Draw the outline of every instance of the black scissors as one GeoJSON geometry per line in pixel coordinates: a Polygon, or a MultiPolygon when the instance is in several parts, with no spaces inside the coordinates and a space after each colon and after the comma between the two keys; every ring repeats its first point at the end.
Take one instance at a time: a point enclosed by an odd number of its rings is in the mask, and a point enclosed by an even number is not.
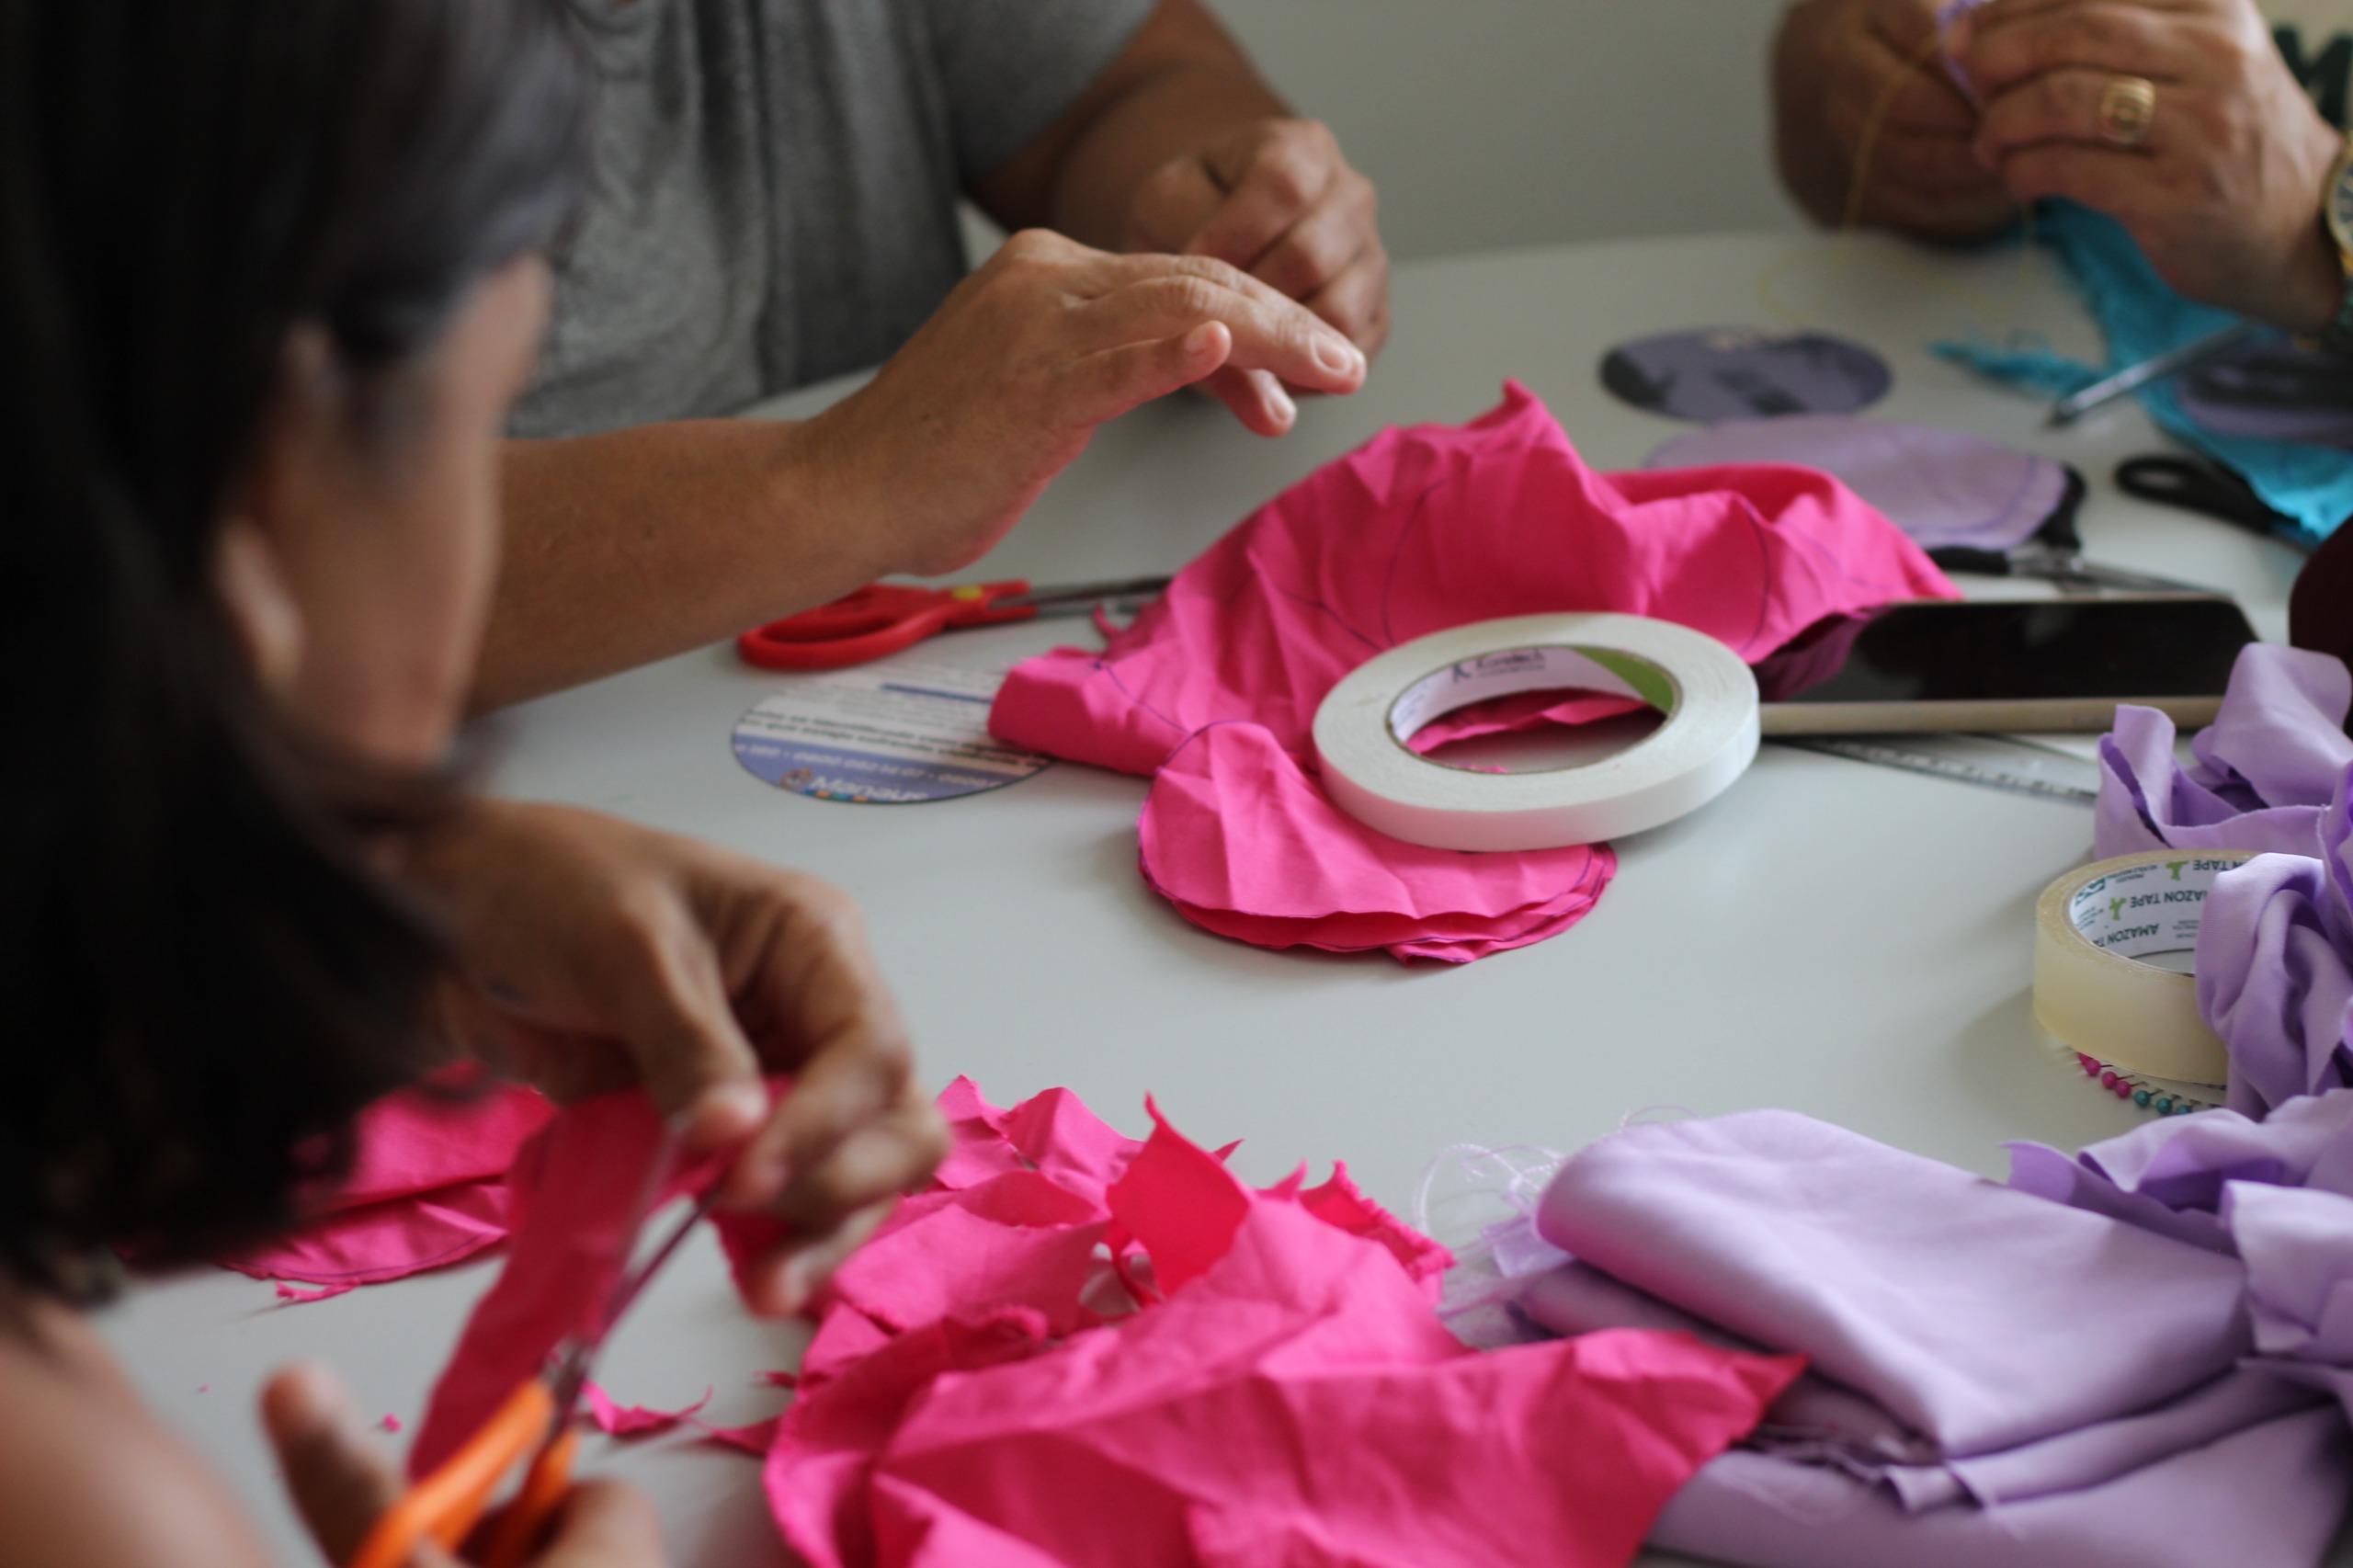
{"type": "Polygon", "coordinates": [[[2114,472],[2118,488],[2139,498],[2200,513],[2264,537],[2277,539],[2309,549],[2295,520],[2268,506],[2242,476],[2219,464],[2186,455],[2153,454],[2124,460],[2114,472]]]}

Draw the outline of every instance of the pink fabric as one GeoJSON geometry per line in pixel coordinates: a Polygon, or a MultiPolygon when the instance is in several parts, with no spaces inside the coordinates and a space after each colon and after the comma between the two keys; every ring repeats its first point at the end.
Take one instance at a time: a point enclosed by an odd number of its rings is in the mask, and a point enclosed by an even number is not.
{"type": "Polygon", "coordinates": [[[961,1079],[942,1096],[957,1142],[942,1179],[845,1267],[767,1464],[767,1488],[788,1541],[818,1568],[1213,1564],[1624,1563],[1661,1505],[1701,1463],[1747,1431],[1801,1363],[1712,1350],[1685,1336],[1625,1332],[1478,1356],[1442,1330],[1429,1298],[1449,1255],[1372,1204],[1346,1177],[1254,1193],[1158,1116],[1145,1143],[1121,1138],[1062,1091],[997,1112],[961,1079]],[[1068,1263],[1082,1246],[1108,1251],[1134,1292],[1068,1263]]]}
{"type": "MultiPolygon", "coordinates": [[[[692,1420],[710,1401],[716,1392],[708,1388],[700,1399],[679,1410],[661,1410],[642,1406],[619,1404],[597,1384],[591,1381],[584,1387],[583,1395],[592,1424],[607,1435],[629,1438],[668,1432],[692,1420]]],[[[708,1428],[713,1434],[724,1429],[708,1428]]]]}
{"type": "MultiPolygon", "coordinates": [[[[1367,1199],[1341,1169],[1312,1189],[1300,1176],[1257,1193],[1158,1116],[1148,1141],[1126,1139],[1061,1089],[1000,1111],[961,1078],[940,1097],[955,1142],[938,1178],[846,1264],[824,1297],[814,1343],[783,1416],[743,1427],[713,1427],[680,1413],[620,1406],[592,1388],[590,1418],[620,1437],[694,1426],[707,1440],[767,1456],[763,1481],[785,1539],[813,1563],[972,1568],[1150,1564],[1624,1563],[1666,1498],[1708,1459],[1745,1434],[1802,1363],[1712,1349],[1688,1336],[1626,1331],[1479,1356],[1444,1332],[1431,1304],[1449,1255],[1367,1199]]],[[[506,1268],[478,1307],[431,1400],[409,1461],[414,1474],[437,1465],[601,1298],[662,1124],[634,1091],[567,1108],[523,1152],[512,1177],[517,1227],[506,1268]]],[[[763,1238],[722,1233],[735,1252],[763,1238]]]]}
{"type": "Polygon", "coordinates": [[[398,1092],[364,1109],[354,1123],[355,1162],[347,1179],[330,1190],[313,1194],[302,1205],[315,1218],[263,1249],[220,1261],[254,1278],[298,1281],[328,1288],[313,1291],[279,1288],[281,1300],[310,1301],[461,1260],[502,1241],[509,1229],[506,1175],[521,1147],[554,1116],[552,1105],[529,1088],[510,1085],[483,1085],[472,1070],[460,1068],[420,1087],[398,1092]]]}
{"type": "MultiPolygon", "coordinates": [[[[1815,622],[1898,599],[1955,597],[1950,584],[1902,532],[1832,478],[1771,464],[1601,476],[1586,467],[1543,404],[1514,382],[1497,409],[1467,426],[1395,428],[1285,492],[1180,574],[1166,594],[1098,654],[1063,647],[1016,667],[992,709],[991,731],[1011,744],[1154,778],[1139,824],[1142,875],[1196,925],[1258,946],[1386,950],[1400,958],[1462,962],[1557,935],[1591,909],[1616,868],[1607,846],[1470,856],[1404,845],[1362,827],[1328,802],[1316,778],[1311,732],[1316,706],[1341,677],[1376,653],[1429,632],[1487,618],[1577,610],[1619,610],[1674,619],[1716,635],[1754,664],[1815,622]]],[[[1526,701],[1459,715],[1422,745],[1532,721],[1526,701]]],[[[1625,707],[1586,696],[1544,708],[1554,722],[1578,722],[1625,707]]]]}
{"type": "MultiPolygon", "coordinates": [[[[521,1152],[508,1178],[515,1225],[509,1255],[497,1280],[477,1304],[432,1394],[407,1461],[412,1477],[426,1474],[461,1446],[520,1382],[540,1372],[556,1346],[603,1301],[607,1288],[627,1261],[631,1225],[648,1169],[663,1145],[664,1121],[642,1089],[602,1095],[563,1108],[521,1152]]],[[[722,1245],[737,1267],[774,1239],[773,1223],[754,1216],[713,1215],[722,1245]]],[[[716,1163],[706,1161],[667,1174],[663,1199],[698,1190],[719,1174],[716,1163]]]]}

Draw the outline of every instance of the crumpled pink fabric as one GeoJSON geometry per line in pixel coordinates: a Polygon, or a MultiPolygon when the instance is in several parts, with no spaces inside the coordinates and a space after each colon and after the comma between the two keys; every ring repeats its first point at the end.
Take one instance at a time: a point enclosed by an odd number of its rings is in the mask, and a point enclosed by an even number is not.
{"type": "Polygon", "coordinates": [[[1144,1144],[1120,1138],[1062,1092],[998,1112],[961,1079],[942,1096],[957,1142],[938,1184],[844,1267],[765,1472],[785,1539],[817,1568],[1071,1568],[1157,1564],[1441,1565],[1519,1561],[1574,1565],[1626,1562],[1665,1500],[1705,1460],[1746,1432],[1802,1363],[1709,1348],[1689,1336],[1631,1332],[1480,1356],[1442,1330],[1431,1297],[1449,1255],[1372,1204],[1339,1172],[1323,1187],[1252,1191],[1159,1118],[1144,1144]]]}
{"type": "MultiPolygon", "coordinates": [[[[1462,1565],[1532,1560],[1576,1567],[1628,1562],[1660,1506],[1700,1464],[1747,1432],[1802,1361],[1711,1348],[1688,1335],[1627,1332],[1483,1357],[1444,1332],[1432,1304],[1450,1255],[1369,1200],[1341,1170],[1313,1188],[1301,1176],[1256,1192],[1158,1118],[1147,1142],[1126,1139],[1060,1089],[1001,1111],[961,1078],[941,1096],[954,1144],[936,1180],[844,1266],[828,1290],[791,1407],[771,1424],[702,1431],[710,1439],[767,1453],[763,1482],[786,1540],[814,1564],[1061,1568],[1097,1564],[1462,1565]]],[[[438,1462],[588,1310],[609,1278],[661,1122],[634,1091],[567,1108],[524,1153],[514,1176],[517,1227],[506,1269],[474,1314],[433,1397],[409,1465],[418,1474],[438,1462]]],[[[625,1436],[667,1430],[692,1415],[616,1406],[598,1392],[590,1402],[596,1424],[625,1436]]]]}
{"type": "Polygon", "coordinates": [[[347,1178],[329,1190],[309,1195],[301,1206],[313,1218],[265,1247],[220,1261],[257,1278],[300,1281],[326,1288],[313,1292],[280,1287],[284,1300],[313,1301],[460,1261],[504,1240],[509,1225],[506,1174],[521,1147],[554,1116],[554,1107],[534,1090],[511,1084],[483,1085],[471,1068],[459,1068],[418,1087],[396,1092],[363,1110],[354,1122],[355,1162],[347,1178]]]}
{"type": "MultiPolygon", "coordinates": [[[[1717,636],[1754,664],[1814,623],[1898,599],[1954,597],[1952,585],[1898,529],[1828,475],[1780,465],[1601,475],[1586,468],[1542,403],[1514,381],[1499,407],[1472,424],[1392,429],[1286,491],[1177,575],[1168,591],[1099,654],[1064,647],[1016,667],[994,703],[991,731],[1007,743],[1154,778],[1139,825],[1142,876],[1195,925],[1246,942],[1463,962],[1558,935],[1593,907],[1616,867],[1607,846],[1478,856],[1407,845],[1363,827],[1330,803],[1316,778],[1311,732],[1315,709],[1337,680],[1377,653],[1424,634],[1485,619],[1547,612],[1618,610],[1674,619],[1717,636]]],[[[1442,724],[1445,739],[1530,722],[1538,705],[1507,701],[1442,724]]],[[[1626,706],[1588,697],[1540,708],[1553,722],[1578,722],[1626,706]]]]}

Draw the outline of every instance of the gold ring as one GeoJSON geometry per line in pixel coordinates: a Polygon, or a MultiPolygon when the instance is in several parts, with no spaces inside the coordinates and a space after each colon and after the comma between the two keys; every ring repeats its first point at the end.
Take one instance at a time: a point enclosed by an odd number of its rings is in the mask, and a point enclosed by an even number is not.
{"type": "Polygon", "coordinates": [[[2120,148],[2137,147],[2146,140],[2156,108],[2156,88],[2151,81],[2137,76],[2120,75],[2110,78],[2101,88],[2097,115],[2098,138],[2105,143],[2120,148]]]}

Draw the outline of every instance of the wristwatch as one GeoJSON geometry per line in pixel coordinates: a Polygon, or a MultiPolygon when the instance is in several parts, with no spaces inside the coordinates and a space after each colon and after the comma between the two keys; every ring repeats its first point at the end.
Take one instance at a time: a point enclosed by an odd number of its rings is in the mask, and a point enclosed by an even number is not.
{"type": "Polygon", "coordinates": [[[2349,138],[2332,168],[2325,191],[2323,215],[2325,230],[2336,249],[2346,281],[2334,318],[2319,335],[2320,347],[2333,354],[2353,358],[2353,138],[2349,138]]]}

